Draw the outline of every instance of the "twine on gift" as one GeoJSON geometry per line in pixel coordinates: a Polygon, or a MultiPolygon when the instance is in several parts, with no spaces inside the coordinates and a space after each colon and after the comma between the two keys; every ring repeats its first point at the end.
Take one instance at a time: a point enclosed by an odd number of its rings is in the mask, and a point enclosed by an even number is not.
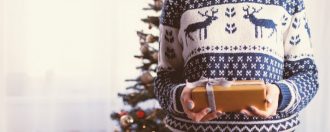
{"type": "Polygon", "coordinates": [[[208,99],[208,103],[211,110],[213,113],[216,109],[216,106],[214,92],[213,85],[209,82],[206,83],[206,88],[208,99]]]}
{"type": "Polygon", "coordinates": [[[209,106],[211,110],[212,111],[216,111],[216,105],[214,93],[214,89],[213,86],[215,85],[219,85],[225,87],[230,87],[233,83],[233,81],[229,81],[224,78],[218,78],[212,79],[206,78],[202,76],[198,81],[192,82],[188,82],[188,80],[186,80],[186,87],[191,88],[199,87],[200,86],[204,86],[206,89],[208,101],[209,106]]]}

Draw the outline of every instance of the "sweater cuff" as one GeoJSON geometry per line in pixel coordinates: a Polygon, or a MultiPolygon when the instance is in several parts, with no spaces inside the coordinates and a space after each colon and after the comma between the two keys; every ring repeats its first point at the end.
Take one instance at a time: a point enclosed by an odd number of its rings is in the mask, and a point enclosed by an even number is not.
{"type": "Polygon", "coordinates": [[[290,90],[290,87],[286,84],[282,82],[275,82],[277,83],[272,83],[278,86],[280,90],[280,93],[278,105],[278,111],[282,111],[286,109],[287,109],[290,104],[292,100],[292,94],[290,90]]]}
{"type": "Polygon", "coordinates": [[[185,86],[185,84],[179,84],[179,86],[178,84],[174,90],[172,98],[173,100],[172,99],[173,104],[173,108],[176,113],[178,113],[183,114],[184,112],[184,111],[182,107],[181,100],[180,102],[181,94],[185,86]]]}

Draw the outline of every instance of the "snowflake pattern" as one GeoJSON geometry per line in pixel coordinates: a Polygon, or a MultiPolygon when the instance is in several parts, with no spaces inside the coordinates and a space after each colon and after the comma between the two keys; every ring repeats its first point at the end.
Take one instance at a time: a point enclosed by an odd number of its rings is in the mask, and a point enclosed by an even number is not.
{"type": "MultiPolygon", "coordinates": [[[[304,8],[303,0],[166,0],[162,9],[166,10],[161,13],[160,23],[169,27],[164,27],[164,36],[160,42],[166,42],[160,55],[159,60],[160,64],[157,68],[157,76],[154,81],[155,83],[155,95],[161,106],[168,114],[167,118],[164,122],[171,128],[183,131],[280,131],[294,128],[300,123],[297,118],[298,114],[311,100],[315,95],[319,86],[317,79],[318,73],[312,54],[306,45],[310,36],[310,30],[305,17],[297,13],[301,12],[304,8]],[[184,113],[179,102],[181,92],[184,88],[185,80],[192,81],[198,80],[202,76],[209,78],[216,78],[223,77],[229,80],[262,80],[268,83],[273,83],[280,87],[282,94],[282,100],[277,114],[269,119],[263,119],[256,117],[250,117],[237,113],[228,113],[212,121],[212,124],[195,123],[190,121],[184,113]],[[239,43],[232,43],[222,39],[220,42],[211,40],[215,37],[206,37],[205,34],[198,34],[197,30],[192,36],[196,37],[196,45],[192,41],[187,45],[180,44],[182,51],[172,47],[180,45],[177,41],[188,42],[184,40],[184,34],[180,35],[176,32],[169,33],[174,29],[185,30],[187,27],[180,28],[180,21],[182,13],[189,10],[196,10],[195,14],[191,12],[193,18],[198,10],[202,16],[207,14],[211,17],[211,6],[223,4],[224,8],[216,8],[222,11],[215,15],[220,19],[214,21],[215,24],[209,28],[210,34],[214,31],[220,31],[226,34],[234,36],[241,33],[243,30],[242,22],[238,22],[237,18],[242,18],[242,12],[241,8],[237,8],[233,3],[256,3],[265,8],[269,5],[279,6],[288,13],[276,14],[277,18],[269,18],[276,21],[278,28],[290,29],[285,40],[285,47],[289,47],[295,50],[284,50],[282,46],[274,45],[273,40],[267,39],[267,42],[260,39],[260,43],[247,43],[246,38],[238,39],[239,43]],[[174,41],[173,36],[181,38],[174,41]],[[307,49],[299,50],[301,47],[307,49]],[[218,24],[222,21],[222,25],[218,24]]],[[[188,21],[183,25],[187,26],[191,24],[201,27],[200,23],[196,23],[197,21],[188,21]]]]}
{"type": "Polygon", "coordinates": [[[229,80],[254,80],[261,79],[267,82],[271,83],[276,81],[282,79],[283,63],[279,60],[270,56],[262,54],[248,53],[238,53],[234,54],[228,53],[209,53],[205,54],[198,55],[192,58],[186,63],[184,72],[184,76],[190,81],[194,81],[198,80],[201,76],[213,78],[218,78],[223,77],[229,80]]]}

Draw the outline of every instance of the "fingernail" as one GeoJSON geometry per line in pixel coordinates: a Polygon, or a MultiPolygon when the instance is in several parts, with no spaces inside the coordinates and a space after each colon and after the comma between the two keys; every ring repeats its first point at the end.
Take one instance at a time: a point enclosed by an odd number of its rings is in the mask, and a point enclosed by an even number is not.
{"type": "Polygon", "coordinates": [[[210,113],[211,111],[210,107],[209,109],[208,107],[206,110],[206,113],[210,113]]]}
{"type": "Polygon", "coordinates": [[[249,110],[251,111],[255,111],[255,108],[253,106],[249,106],[249,110]]]}
{"type": "Polygon", "coordinates": [[[189,101],[188,106],[187,105],[188,109],[192,110],[193,108],[193,102],[191,101],[189,101]]]}
{"type": "Polygon", "coordinates": [[[271,102],[272,104],[272,100],[270,99],[266,99],[266,102],[270,104],[271,102]]]}
{"type": "Polygon", "coordinates": [[[218,110],[217,115],[218,116],[224,115],[223,114],[223,112],[219,112],[218,110]]]}
{"type": "Polygon", "coordinates": [[[240,112],[241,114],[246,115],[247,115],[246,112],[240,112]]]}

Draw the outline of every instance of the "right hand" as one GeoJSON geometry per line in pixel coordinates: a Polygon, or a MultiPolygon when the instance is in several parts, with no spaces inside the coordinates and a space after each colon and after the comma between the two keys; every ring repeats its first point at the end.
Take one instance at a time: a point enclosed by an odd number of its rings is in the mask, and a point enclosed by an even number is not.
{"type": "Polygon", "coordinates": [[[194,103],[191,98],[191,90],[193,89],[186,87],[184,87],[183,91],[182,91],[180,100],[184,111],[186,113],[187,117],[194,121],[198,122],[203,121],[207,121],[212,120],[219,117],[220,116],[224,114],[222,111],[217,111],[211,112],[211,109],[209,108],[205,108],[199,112],[197,113],[193,112],[192,110],[194,107],[194,103]]]}

